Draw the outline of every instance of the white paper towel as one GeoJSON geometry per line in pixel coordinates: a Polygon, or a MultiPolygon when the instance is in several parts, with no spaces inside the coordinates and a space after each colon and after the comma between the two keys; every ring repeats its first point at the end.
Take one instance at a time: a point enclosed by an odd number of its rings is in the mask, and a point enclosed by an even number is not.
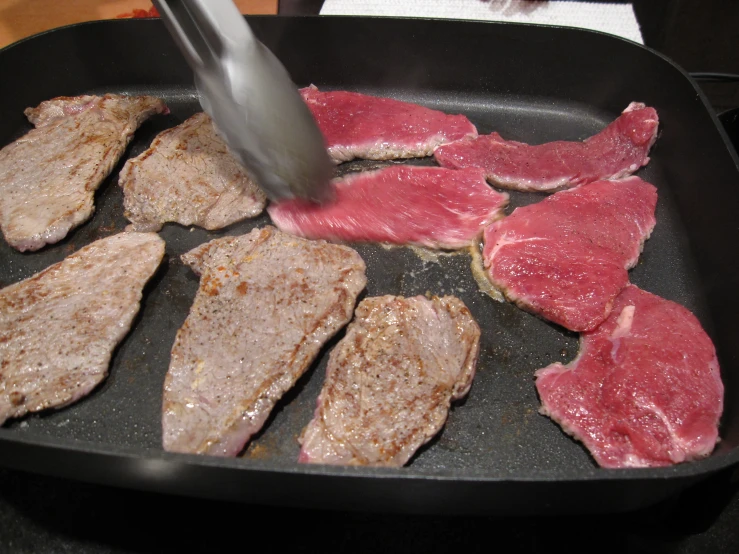
{"type": "Polygon", "coordinates": [[[325,0],[320,15],[347,15],[401,17],[419,17],[481,20],[556,25],[589,29],[609,33],[643,44],[641,32],[631,4],[594,3],[590,2],[542,0],[325,0]]]}

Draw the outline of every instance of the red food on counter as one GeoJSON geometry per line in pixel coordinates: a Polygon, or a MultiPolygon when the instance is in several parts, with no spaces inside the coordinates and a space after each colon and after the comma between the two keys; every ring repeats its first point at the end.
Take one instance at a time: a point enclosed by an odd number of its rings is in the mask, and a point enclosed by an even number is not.
{"type": "Polygon", "coordinates": [[[160,17],[158,10],[154,7],[152,7],[147,10],[143,9],[133,9],[133,12],[124,13],[117,15],[116,18],[151,18],[160,17]]]}

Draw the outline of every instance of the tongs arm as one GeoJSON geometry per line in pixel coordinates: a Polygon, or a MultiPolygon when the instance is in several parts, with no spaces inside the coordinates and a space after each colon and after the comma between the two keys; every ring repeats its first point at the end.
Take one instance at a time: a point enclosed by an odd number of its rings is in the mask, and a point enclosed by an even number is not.
{"type": "Polygon", "coordinates": [[[225,51],[224,39],[235,45],[249,44],[255,40],[248,25],[241,25],[242,15],[231,0],[152,0],[164,23],[191,67],[195,69],[214,71],[218,68],[218,59],[225,51]],[[244,34],[248,35],[249,41],[244,43],[244,34]]]}
{"type": "Polygon", "coordinates": [[[282,64],[253,34],[245,19],[232,0],[153,0],[165,24],[193,71],[203,110],[211,116],[217,130],[224,138],[230,150],[272,200],[299,197],[321,202],[333,197],[330,181],[333,170],[322,135],[309,110],[282,64]]]}

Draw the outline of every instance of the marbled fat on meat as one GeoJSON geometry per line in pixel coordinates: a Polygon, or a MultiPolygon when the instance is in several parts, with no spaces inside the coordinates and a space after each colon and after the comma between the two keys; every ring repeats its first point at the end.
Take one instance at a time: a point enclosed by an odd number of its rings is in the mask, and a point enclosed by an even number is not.
{"type": "Polygon", "coordinates": [[[394,166],[378,170],[355,173],[334,182],[335,199],[331,204],[319,205],[293,200],[271,205],[266,209],[275,225],[283,231],[302,236],[337,241],[362,242],[376,242],[400,245],[414,245],[438,249],[456,249],[468,247],[481,233],[485,226],[503,216],[503,210],[508,201],[508,195],[494,190],[488,186],[480,170],[472,169],[455,171],[441,168],[410,166],[394,166]]]}
{"type": "Polygon", "coordinates": [[[229,152],[227,146],[217,132],[210,117],[204,113],[197,113],[176,127],[166,130],[156,137],[149,148],[138,157],[128,160],[121,171],[118,181],[124,192],[125,215],[132,223],[131,228],[140,231],[159,231],[165,222],[174,222],[184,225],[194,225],[210,230],[220,229],[238,221],[259,215],[266,205],[266,196],[229,152]]]}
{"type": "Polygon", "coordinates": [[[69,231],[88,220],[94,211],[94,193],[118,162],[139,126],[154,113],[166,113],[168,109],[162,100],[148,96],[126,96],[109,94],[104,96],[59,97],[42,103],[37,107],[24,110],[26,115],[35,128],[0,151],[0,227],[7,242],[19,251],[34,251],[63,239],[69,231]]]}
{"type": "Polygon", "coordinates": [[[290,389],[315,359],[323,345],[350,320],[357,297],[366,284],[365,263],[352,248],[291,236],[268,226],[241,236],[215,239],[184,254],[182,258],[200,277],[200,286],[187,319],[177,333],[164,386],[162,423],[164,448],[169,451],[234,457],[242,450],[253,434],[260,430],[277,401],[290,389]]]}
{"type": "Polygon", "coordinates": [[[658,121],[657,111],[640,103],[631,103],[620,116],[599,133],[580,142],[558,141],[537,145],[505,140],[497,133],[441,146],[435,150],[434,157],[441,166],[455,169],[471,167],[484,168],[488,181],[500,187],[525,191],[554,191],[604,179],[618,179],[632,174],[649,162],[648,154],[657,137],[658,121]]]}
{"type": "Polygon", "coordinates": [[[134,233],[124,232],[94,242],[34,276],[0,290],[0,424],[7,419],[50,408],[60,408],[75,402],[89,393],[107,376],[112,352],[128,332],[140,306],[143,288],[158,267],[164,255],[164,241],[153,233],[134,233]]]}
{"type": "Polygon", "coordinates": [[[367,298],[360,303],[345,336],[330,354],[324,385],[318,399],[314,417],[301,434],[299,462],[341,465],[404,466],[419,448],[437,434],[446,422],[451,402],[466,396],[472,384],[479,352],[480,329],[463,302],[452,296],[426,298],[422,296],[408,298],[389,296],[367,298]]]}
{"type": "Polygon", "coordinates": [[[656,224],[655,213],[657,198],[656,188],[637,177],[631,177],[618,181],[600,181],[554,194],[535,204],[517,208],[510,216],[487,227],[484,233],[484,265],[491,283],[509,299],[524,309],[574,331],[586,331],[594,329],[608,317],[614,300],[628,283],[628,270],[636,264],[644,244],[656,224]]]}
{"type": "Polygon", "coordinates": [[[312,85],[300,91],[324,136],[330,157],[337,163],[349,161],[356,158],[382,160],[431,156],[436,146],[463,138],[477,136],[477,129],[464,115],[451,115],[415,104],[387,98],[345,91],[320,91],[312,85]]]}
{"type": "Polygon", "coordinates": [[[711,453],[717,441],[719,420],[723,410],[723,385],[714,346],[694,315],[680,305],[629,285],[618,297],[610,317],[594,331],[582,334],[579,356],[567,366],[557,363],[536,371],[536,385],[542,403],[541,412],[554,420],[569,434],[584,444],[600,466],[610,468],[663,466],[703,458],[711,453]]]}

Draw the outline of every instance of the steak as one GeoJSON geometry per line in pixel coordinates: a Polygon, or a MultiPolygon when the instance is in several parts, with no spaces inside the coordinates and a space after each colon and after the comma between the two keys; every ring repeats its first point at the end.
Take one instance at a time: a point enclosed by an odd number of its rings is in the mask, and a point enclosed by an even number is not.
{"type": "Polygon", "coordinates": [[[204,113],[198,113],[176,127],[163,132],[154,139],[150,148],[136,158],[130,159],[124,165],[118,181],[124,192],[125,215],[132,223],[132,228],[141,231],[159,231],[165,222],[175,222],[185,226],[194,225],[210,230],[215,230],[262,213],[267,197],[229,152],[226,145],[217,133],[209,116],[204,113]]]}
{"type": "Polygon", "coordinates": [[[636,264],[644,244],[656,223],[654,214],[657,200],[656,188],[637,177],[630,177],[620,181],[600,181],[556,193],[535,204],[517,208],[510,216],[486,228],[484,234],[484,264],[491,283],[520,307],[574,331],[594,330],[610,313],[614,299],[628,283],[628,270],[636,264]]]}
{"type": "Polygon", "coordinates": [[[358,254],[348,247],[294,237],[267,226],[241,236],[215,239],[183,255],[182,260],[200,276],[200,286],[187,319],[177,333],[164,386],[163,411],[163,447],[169,451],[234,457],[242,450],[253,434],[260,430],[276,403],[295,383],[317,356],[324,343],[350,320],[357,297],[366,284],[365,264],[358,254]]]}
{"type": "Polygon", "coordinates": [[[92,391],[107,375],[112,352],[128,332],[140,306],[143,288],[158,267],[164,255],[164,241],[155,234],[125,232],[92,242],[70,256],[29,278],[0,290],[0,424],[6,420],[50,408],[61,408],[77,401],[92,391]]]}
{"type": "Polygon", "coordinates": [[[477,137],[477,129],[464,115],[451,115],[415,104],[392,99],[344,91],[322,92],[312,85],[300,91],[324,136],[330,157],[337,163],[349,161],[356,158],[382,160],[431,156],[436,146],[467,137],[477,137]]]}
{"type": "Polygon", "coordinates": [[[349,326],[345,336],[331,353],[324,384],[318,399],[314,417],[301,434],[299,462],[345,465],[404,466],[419,448],[437,434],[446,422],[451,402],[465,396],[471,387],[479,351],[480,329],[463,302],[454,296],[440,298],[383,296],[364,299],[357,308],[355,319],[349,326]]]}
{"type": "Polygon", "coordinates": [[[122,156],[136,129],[153,114],[168,112],[163,100],[147,96],[124,96],[112,95],[101,96],[62,97],[43,102],[38,107],[25,109],[26,115],[35,128],[19,139],[0,150],[0,226],[7,242],[19,251],[35,251],[47,244],[53,244],[65,237],[71,229],[87,221],[94,211],[94,193],[122,156]]]}
{"type": "Polygon", "coordinates": [[[536,386],[542,402],[541,413],[553,419],[569,434],[584,444],[600,466],[611,468],[664,466],[705,457],[713,450],[718,438],[718,424],[723,408],[723,385],[714,346],[695,316],[682,306],[630,285],[620,294],[608,319],[597,330],[582,334],[579,356],[567,366],[557,363],[536,371],[536,386]]]}
{"type": "Polygon", "coordinates": [[[470,169],[457,171],[440,168],[412,166],[394,166],[377,170],[351,174],[334,182],[335,199],[332,203],[320,205],[300,200],[291,200],[268,206],[267,210],[276,226],[284,231],[306,237],[338,241],[379,242],[400,245],[415,245],[433,248],[457,249],[467,247],[479,236],[486,225],[503,216],[503,210],[508,201],[508,195],[496,191],[487,185],[481,169],[470,169]]]}
{"type": "Polygon", "coordinates": [[[491,183],[505,188],[526,191],[555,191],[605,179],[618,179],[632,174],[649,162],[648,154],[657,137],[658,121],[657,111],[640,103],[631,103],[620,116],[599,133],[581,142],[558,141],[537,145],[505,140],[497,133],[441,146],[434,153],[435,160],[443,167],[453,168],[482,167],[485,171],[486,177],[491,183]]]}

